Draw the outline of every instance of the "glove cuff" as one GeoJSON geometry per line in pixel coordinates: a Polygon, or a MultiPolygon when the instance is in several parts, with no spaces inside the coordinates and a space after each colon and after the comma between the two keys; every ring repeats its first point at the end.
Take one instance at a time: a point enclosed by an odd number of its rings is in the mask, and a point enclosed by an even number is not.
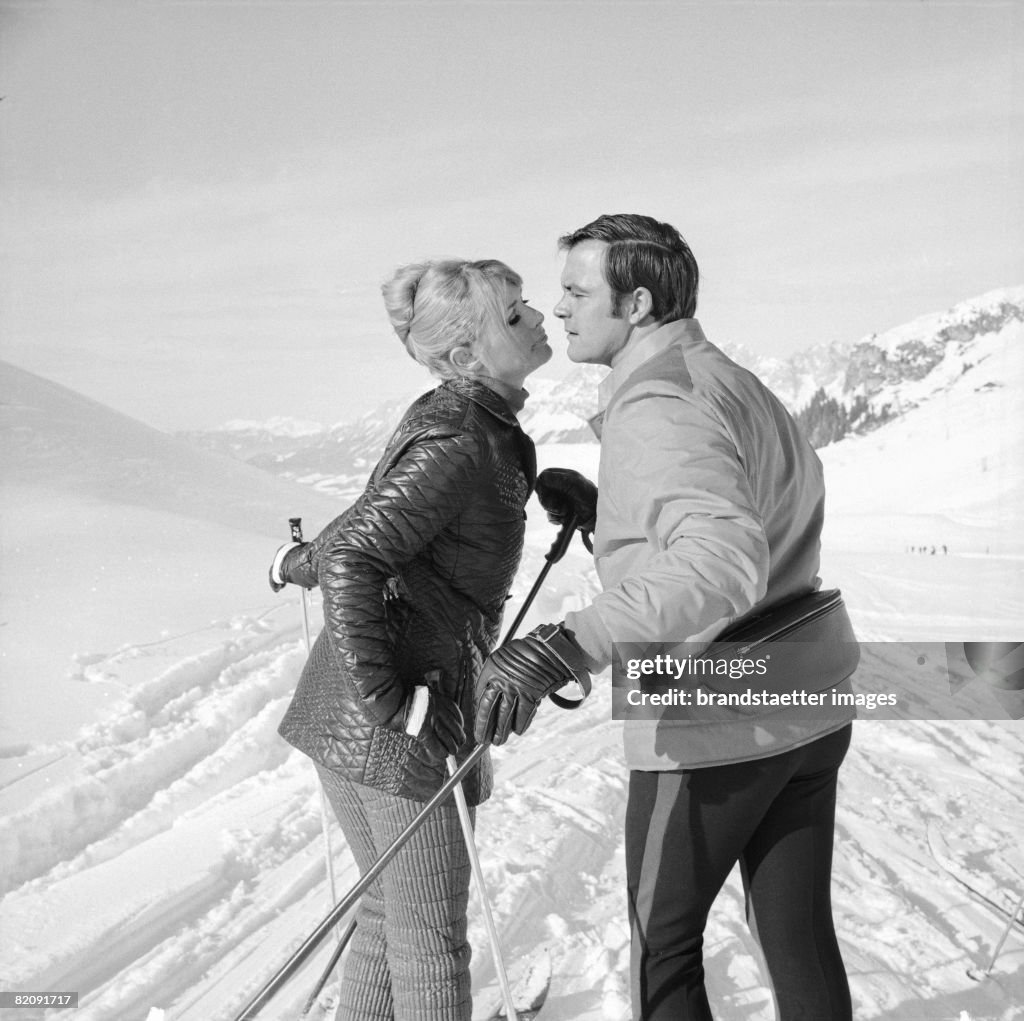
{"type": "Polygon", "coordinates": [[[404,727],[406,733],[415,737],[419,736],[426,720],[430,705],[430,689],[425,685],[420,685],[413,688],[413,693],[406,705],[404,727]]]}
{"type": "Polygon", "coordinates": [[[562,687],[575,683],[576,697],[569,697],[551,692],[548,697],[561,708],[577,708],[589,696],[592,687],[590,674],[585,662],[583,652],[575,642],[571,633],[566,630],[563,623],[540,625],[529,633],[530,637],[540,642],[562,663],[573,679],[562,687]]]}
{"type": "Polygon", "coordinates": [[[274,558],[270,571],[270,577],[272,582],[279,585],[285,585],[286,581],[281,574],[281,569],[286,556],[291,550],[303,545],[299,542],[291,542],[281,546],[278,550],[274,558]]]}

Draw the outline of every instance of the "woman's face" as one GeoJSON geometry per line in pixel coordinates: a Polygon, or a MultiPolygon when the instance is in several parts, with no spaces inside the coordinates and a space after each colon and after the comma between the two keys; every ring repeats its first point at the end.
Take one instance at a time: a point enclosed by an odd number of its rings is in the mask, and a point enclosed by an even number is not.
{"type": "Polygon", "coordinates": [[[473,351],[485,374],[516,388],[521,388],[527,376],[553,356],[543,327],[544,315],[524,301],[520,287],[508,284],[506,288],[505,319],[507,326],[505,331],[488,330],[476,342],[473,351]]]}

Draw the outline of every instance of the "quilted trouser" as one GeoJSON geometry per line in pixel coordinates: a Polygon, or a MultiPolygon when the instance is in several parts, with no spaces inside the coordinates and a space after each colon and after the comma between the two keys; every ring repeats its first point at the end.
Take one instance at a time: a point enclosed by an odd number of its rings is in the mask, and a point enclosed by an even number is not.
{"type": "MultiPolygon", "coordinates": [[[[361,897],[357,915],[357,924],[345,965],[336,1021],[470,1021],[472,1008],[469,967],[471,952],[466,933],[470,867],[454,801],[450,801],[438,807],[361,897]]],[[[317,766],[324,787],[361,873],[365,873],[422,810],[422,804],[344,780],[330,770],[317,766]]]]}

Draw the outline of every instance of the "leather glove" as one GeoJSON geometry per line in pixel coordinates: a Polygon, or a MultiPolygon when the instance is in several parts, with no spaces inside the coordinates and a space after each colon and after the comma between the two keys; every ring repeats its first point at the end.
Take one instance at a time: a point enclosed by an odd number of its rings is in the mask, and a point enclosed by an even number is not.
{"type": "Polygon", "coordinates": [[[598,490],[594,483],[578,472],[564,468],[550,468],[540,472],[536,484],[536,494],[550,521],[561,526],[571,515],[576,517],[578,530],[588,551],[593,552],[591,537],[595,527],[598,490]]]}
{"type": "Polygon", "coordinates": [[[405,732],[417,740],[430,760],[443,763],[447,756],[455,754],[465,741],[465,730],[461,711],[455,702],[424,685],[414,688],[412,696],[407,699],[403,712],[402,724],[405,732]]]}
{"type": "Polygon", "coordinates": [[[294,550],[302,550],[307,544],[303,542],[293,542],[282,544],[277,551],[268,572],[268,578],[271,589],[275,592],[281,591],[288,583],[288,560],[294,550]]]}
{"type": "Polygon", "coordinates": [[[550,696],[562,707],[575,707],[589,694],[591,687],[589,672],[585,665],[582,652],[562,624],[537,627],[525,637],[507,642],[488,657],[477,680],[477,712],[475,722],[475,736],[478,743],[504,744],[511,730],[521,736],[529,726],[543,697],[550,696]],[[574,680],[583,697],[573,701],[553,695],[556,690],[574,680]]]}

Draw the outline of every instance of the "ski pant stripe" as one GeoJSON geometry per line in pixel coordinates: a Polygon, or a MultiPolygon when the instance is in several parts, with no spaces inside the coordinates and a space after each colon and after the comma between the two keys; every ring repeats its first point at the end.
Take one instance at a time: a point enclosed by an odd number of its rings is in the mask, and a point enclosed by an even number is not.
{"type": "Polygon", "coordinates": [[[739,861],[752,925],[756,908],[757,932],[782,1020],[848,1021],[851,1016],[849,989],[832,921],[830,891],[837,773],[851,739],[848,725],[779,755],[739,763],[688,770],[631,773],[626,818],[626,866],[632,936],[631,977],[635,1021],[713,1021],[704,984],[703,935],[711,907],[734,865],[739,861]]]}

